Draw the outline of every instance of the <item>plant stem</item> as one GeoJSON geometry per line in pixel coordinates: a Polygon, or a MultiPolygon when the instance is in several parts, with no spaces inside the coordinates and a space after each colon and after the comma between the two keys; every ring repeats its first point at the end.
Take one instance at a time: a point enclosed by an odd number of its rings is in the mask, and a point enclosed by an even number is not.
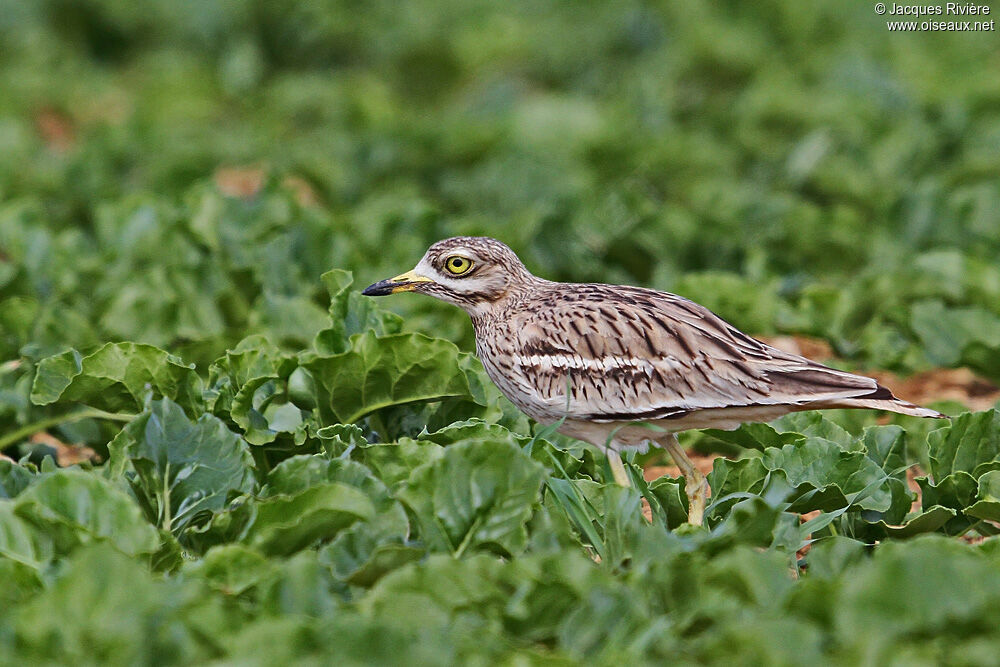
{"type": "Polygon", "coordinates": [[[85,419],[92,418],[123,422],[129,422],[137,416],[133,414],[119,413],[113,413],[91,408],[82,411],[52,416],[26,425],[6,435],[0,437],[0,452],[5,449],[36,433],[58,425],[71,423],[85,419]]]}

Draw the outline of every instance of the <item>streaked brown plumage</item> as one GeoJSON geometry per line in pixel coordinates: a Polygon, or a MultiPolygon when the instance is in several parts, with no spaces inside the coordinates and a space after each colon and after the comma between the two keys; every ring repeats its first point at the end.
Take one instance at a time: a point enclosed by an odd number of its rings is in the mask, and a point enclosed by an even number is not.
{"type": "Polygon", "coordinates": [[[490,378],[516,406],[543,425],[564,420],[558,430],[608,451],[617,480],[627,484],[617,451],[654,442],[667,448],[686,476],[693,522],[700,522],[706,483],[677,444],[673,432],[701,428],[731,429],[746,421],[769,421],[789,412],[831,408],[874,408],[923,417],[944,417],[939,413],[901,400],[871,378],[840,371],[767,345],[746,335],[699,304],[673,294],[635,287],[551,282],[532,275],[508,247],[492,238],[458,237],[434,243],[412,272],[371,285],[364,294],[380,295],[403,291],[418,291],[457,305],[469,313],[475,329],[477,352],[490,378]]]}

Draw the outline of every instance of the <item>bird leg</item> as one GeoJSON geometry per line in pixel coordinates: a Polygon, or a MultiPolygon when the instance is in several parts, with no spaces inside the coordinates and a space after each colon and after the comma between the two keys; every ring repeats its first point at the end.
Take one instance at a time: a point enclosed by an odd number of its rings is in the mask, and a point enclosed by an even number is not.
{"type": "Polygon", "coordinates": [[[709,489],[706,478],[696,467],[679,444],[675,435],[671,433],[665,438],[660,440],[660,444],[665,448],[681,471],[685,482],[685,489],[689,502],[688,523],[696,525],[702,524],[709,489]]]}
{"type": "Polygon", "coordinates": [[[607,458],[615,481],[619,486],[627,488],[631,487],[631,483],[619,453],[616,449],[607,448],[607,458]]]}

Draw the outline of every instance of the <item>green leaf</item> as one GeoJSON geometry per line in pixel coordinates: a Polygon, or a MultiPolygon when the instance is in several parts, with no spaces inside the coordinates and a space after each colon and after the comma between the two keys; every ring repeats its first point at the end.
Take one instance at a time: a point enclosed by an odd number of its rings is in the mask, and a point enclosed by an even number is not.
{"type": "Polygon", "coordinates": [[[289,616],[304,616],[325,618],[338,614],[344,588],[338,585],[314,550],[303,551],[280,563],[274,574],[259,585],[257,591],[260,610],[274,617],[289,616]]]}
{"type": "MultiPolygon", "coordinates": [[[[736,500],[746,493],[779,497],[791,505],[787,509],[796,512],[818,510],[830,511],[850,504],[860,509],[886,513],[893,505],[894,498],[889,476],[862,451],[845,451],[840,444],[818,437],[811,436],[780,447],[767,447],[760,456],[733,461],[718,459],[708,477],[713,493],[713,504],[722,502],[729,496],[736,500]]],[[[717,515],[721,508],[712,512],[717,515]]]]}
{"type": "Polygon", "coordinates": [[[806,556],[808,567],[807,571],[810,578],[834,579],[860,562],[865,554],[866,545],[860,541],[841,536],[833,536],[819,540],[812,545],[806,556]]]}
{"type": "Polygon", "coordinates": [[[245,540],[267,555],[288,555],[321,541],[329,540],[358,520],[371,520],[376,512],[372,501],[365,493],[353,486],[333,481],[310,487],[292,496],[283,495],[271,497],[256,504],[256,519],[246,532],[245,540]]]}
{"type": "Polygon", "coordinates": [[[213,655],[215,647],[206,632],[219,633],[225,628],[224,618],[188,588],[155,579],[143,564],[105,544],[84,547],[74,555],[47,589],[20,605],[12,623],[16,662],[37,661],[48,664],[66,664],[98,661],[104,664],[139,664],[155,656],[169,656],[181,662],[201,662],[213,655]]]}
{"type": "Polygon", "coordinates": [[[141,410],[150,389],[159,395],[175,401],[194,415],[202,411],[201,392],[201,380],[192,366],[185,365],[181,360],[153,346],[134,343],[108,343],[91,354],[84,356],[75,350],[69,350],[61,354],[43,359],[39,364],[32,388],[31,401],[38,405],[46,405],[59,401],[79,401],[108,411],[129,410],[141,410]]]}
{"type": "Polygon", "coordinates": [[[151,403],[149,409],[126,426],[109,446],[112,457],[108,465],[115,475],[131,468],[137,475],[132,483],[134,491],[153,521],[159,526],[178,534],[189,524],[223,508],[230,495],[250,491],[254,484],[253,461],[246,443],[238,436],[227,429],[224,423],[212,415],[204,414],[196,421],[191,421],[179,405],[165,398],[151,403]]]}
{"type": "Polygon", "coordinates": [[[313,339],[329,322],[323,309],[306,296],[289,296],[265,290],[254,305],[249,322],[251,327],[266,330],[270,337],[287,345],[303,346],[309,344],[313,339]]]}
{"type": "Polygon", "coordinates": [[[108,541],[125,554],[134,555],[154,552],[160,543],[156,529],[145,520],[140,509],[128,495],[97,475],[74,469],[64,469],[43,476],[40,480],[17,497],[14,504],[16,514],[52,538],[59,553],[67,553],[78,545],[100,540],[108,541]]]}
{"type": "MultiPolygon", "coordinates": [[[[37,596],[43,588],[43,581],[37,570],[30,566],[18,561],[4,558],[0,558],[0,609],[12,609],[37,596]]],[[[4,521],[0,516],[0,522],[4,521]]],[[[0,611],[0,616],[4,615],[0,611]]]]}
{"type": "Polygon", "coordinates": [[[865,567],[856,568],[844,581],[834,611],[834,637],[849,649],[843,656],[853,663],[864,654],[876,663],[891,660],[898,649],[893,640],[898,639],[908,644],[926,637],[962,637],[963,642],[991,628],[1000,600],[1000,568],[995,560],[986,558],[981,552],[940,536],[922,536],[909,541],[884,544],[876,550],[874,557],[865,567]]]}
{"type": "Polygon", "coordinates": [[[479,419],[474,418],[452,423],[442,428],[432,432],[425,431],[417,436],[418,440],[433,442],[442,446],[448,446],[464,440],[476,439],[511,440],[522,446],[527,442],[528,438],[514,433],[499,424],[491,424],[479,419]]]}
{"type": "Polygon", "coordinates": [[[409,508],[418,520],[422,539],[431,550],[459,554],[479,548],[492,548],[508,554],[518,553],[527,542],[526,524],[540,498],[541,485],[544,475],[543,467],[529,458],[512,441],[483,439],[455,443],[445,449],[443,456],[414,470],[397,495],[409,508]]]}
{"type": "Polygon", "coordinates": [[[906,433],[901,427],[894,425],[886,426],[873,426],[865,428],[862,438],[868,457],[887,473],[905,479],[906,457],[906,433]]]}
{"type": "MultiPolygon", "coordinates": [[[[956,365],[972,352],[973,347],[985,348],[994,355],[1000,348],[1000,317],[982,308],[948,308],[940,300],[918,302],[912,306],[911,326],[922,344],[928,358],[933,364],[947,367],[956,365]]],[[[994,376],[1000,368],[995,362],[986,361],[986,371],[994,376]]]]}
{"type": "Polygon", "coordinates": [[[322,442],[323,449],[329,456],[338,457],[343,455],[347,452],[359,447],[368,447],[370,443],[365,437],[364,431],[355,424],[333,424],[317,430],[315,434],[322,442]]]}
{"type": "Polygon", "coordinates": [[[1000,468],[1000,411],[994,409],[976,413],[965,413],[953,419],[951,425],[931,432],[928,437],[928,441],[932,475],[940,483],[947,475],[960,471],[970,474],[975,480],[988,470],[1000,468]]]}
{"type": "Polygon", "coordinates": [[[0,556],[22,564],[36,570],[41,568],[51,561],[55,553],[52,536],[16,514],[14,503],[4,502],[0,504],[0,556]]]}
{"type": "Polygon", "coordinates": [[[290,406],[285,400],[287,380],[298,365],[294,355],[284,353],[262,336],[252,336],[245,339],[210,366],[208,384],[205,394],[206,407],[217,416],[230,418],[245,431],[245,436],[251,444],[265,444],[274,440],[280,430],[294,431],[294,426],[290,429],[275,429],[264,413],[268,408],[290,406]]]}
{"type": "MultiPolygon", "coordinates": [[[[649,484],[649,491],[658,499],[666,514],[668,528],[675,528],[687,521],[688,502],[684,489],[684,482],[682,477],[672,478],[664,476],[657,479],[649,484]]],[[[725,491],[721,488],[720,493],[725,491]]]]}
{"type": "Polygon", "coordinates": [[[967,515],[1000,523],[1000,470],[994,470],[985,473],[978,479],[978,488],[977,501],[964,511],[967,515]]]}
{"type": "Polygon", "coordinates": [[[351,272],[335,269],[323,274],[321,279],[330,296],[330,304],[329,311],[331,326],[319,332],[316,336],[314,346],[320,355],[333,355],[345,352],[349,349],[350,338],[355,334],[371,331],[377,336],[385,336],[399,333],[402,329],[402,318],[393,313],[379,309],[374,300],[351,290],[354,281],[351,272]]]}
{"type": "Polygon", "coordinates": [[[350,350],[331,356],[315,356],[302,364],[326,391],[326,400],[320,407],[328,414],[327,423],[352,423],[375,411],[392,406],[457,397],[472,401],[468,377],[460,366],[457,348],[449,342],[416,334],[398,334],[380,338],[370,331],[351,338],[350,350]]]}
{"type": "MultiPolygon", "coordinates": [[[[296,434],[304,422],[302,410],[294,403],[289,401],[289,379],[297,369],[297,362],[294,355],[284,353],[259,335],[242,340],[236,348],[212,364],[209,370],[209,388],[205,393],[207,405],[217,416],[230,418],[244,431],[243,436],[250,444],[263,445],[275,441],[280,434],[296,434]]],[[[306,403],[311,406],[315,404],[316,396],[311,392],[306,403]]]]}
{"type": "Polygon", "coordinates": [[[16,496],[29,486],[35,479],[35,475],[24,467],[19,465],[12,461],[4,459],[0,459],[0,499],[11,498],[16,496]]]}
{"type": "Polygon", "coordinates": [[[263,554],[256,550],[240,544],[229,544],[212,548],[199,560],[185,565],[185,572],[202,578],[209,582],[212,587],[228,595],[238,595],[255,586],[275,573],[279,566],[266,558],[263,554]]]}
{"type": "Polygon", "coordinates": [[[751,449],[762,451],[768,447],[780,447],[786,444],[792,444],[803,439],[804,435],[792,431],[780,432],[768,424],[760,423],[745,423],[735,430],[727,431],[712,429],[707,429],[706,433],[717,439],[751,449]]]}
{"type": "Polygon", "coordinates": [[[357,523],[341,533],[333,542],[321,550],[320,557],[324,563],[328,565],[337,578],[355,586],[370,587],[384,575],[407,564],[421,559],[426,553],[424,548],[403,542],[398,535],[394,535],[385,529],[377,518],[372,521],[364,523],[357,523]]]}
{"type": "Polygon", "coordinates": [[[857,502],[860,508],[882,511],[888,509],[891,503],[891,495],[884,472],[861,452],[844,452],[837,443],[818,438],[811,438],[798,445],[786,445],[780,449],[772,448],[765,451],[762,458],[765,466],[771,470],[780,470],[785,473],[789,482],[796,487],[809,486],[820,489],[833,485],[846,495],[863,491],[874,482],[885,480],[884,484],[857,502]]]}
{"type": "Polygon", "coordinates": [[[798,433],[810,437],[823,439],[834,443],[846,450],[853,449],[854,439],[848,431],[826,417],[820,411],[807,411],[787,414],[771,423],[777,431],[798,433]]]}
{"type": "Polygon", "coordinates": [[[353,450],[351,454],[354,459],[360,461],[368,467],[390,488],[394,490],[408,479],[413,470],[422,465],[438,460],[443,456],[445,448],[430,441],[402,438],[393,443],[380,443],[353,450]]]}
{"type": "Polygon", "coordinates": [[[935,532],[956,516],[957,512],[953,509],[937,505],[932,505],[897,526],[881,520],[875,524],[888,535],[895,538],[906,538],[925,533],[935,532]]]}
{"type": "Polygon", "coordinates": [[[452,614],[463,609],[475,609],[506,596],[498,581],[504,566],[501,560],[480,553],[460,560],[444,554],[433,554],[424,561],[406,566],[384,577],[360,603],[361,612],[366,616],[386,619],[398,626],[415,625],[447,625],[452,619],[452,614]]]}

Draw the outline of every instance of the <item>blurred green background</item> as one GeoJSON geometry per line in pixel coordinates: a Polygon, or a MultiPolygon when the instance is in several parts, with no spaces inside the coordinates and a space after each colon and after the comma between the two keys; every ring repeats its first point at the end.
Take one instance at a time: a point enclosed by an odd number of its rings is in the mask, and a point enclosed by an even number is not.
{"type": "MultiPolygon", "coordinates": [[[[536,273],[552,279],[633,283],[675,291],[700,301],[752,333],[798,332],[826,338],[849,364],[903,371],[965,364],[996,380],[1000,377],[1000,55],[996,33],[890,33],[870,2],[712,2],[431,2],[124,0],[0,1],[0,359],[31,361],[71,346],[85,351],[106,340],[150,341],[201,367],[246,335],[261,331],[291,348],[304,346],[325,323],[327,296],[318,277],[332,266],[353,270],[359,285],[411,268],[431,242],[455,234],[487,234],[506,241],[536,273]]],[[[443,304],[413,297],[390,300],[415,329],[448,337],[470,349],[471,331],[463,314],[443,304]]]]}

